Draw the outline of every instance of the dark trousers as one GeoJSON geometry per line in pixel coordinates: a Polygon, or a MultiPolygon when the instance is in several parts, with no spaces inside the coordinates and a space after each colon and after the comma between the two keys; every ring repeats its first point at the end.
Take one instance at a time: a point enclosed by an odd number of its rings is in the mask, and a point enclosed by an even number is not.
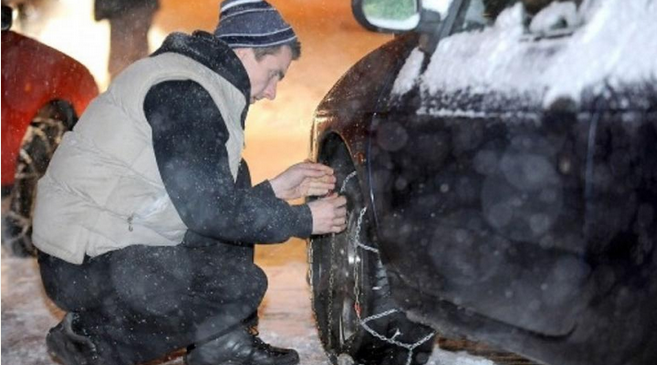
{"type": "Polygon", "coordinates": [[[159,358],[173,351],[217,337],[255,313],[267,289],[267,279],[263,271],[253,263],[253,246],[238,246],[218,243],[207,247],[190,247],[183,245],[171,247],[132,246],[92,258],[86,257],[82,265],[74,265],[43,253],[39,254],[40,270],[46,293],[61,309],[78,314],[75,329],[91,338],[97,347],[103,364],[135,364],[159,358]]]}

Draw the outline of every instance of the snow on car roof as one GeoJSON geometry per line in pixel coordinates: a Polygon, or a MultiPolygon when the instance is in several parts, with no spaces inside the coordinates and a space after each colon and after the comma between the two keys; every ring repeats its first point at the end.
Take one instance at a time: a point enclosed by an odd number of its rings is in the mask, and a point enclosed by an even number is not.
{"type": "MultiPolygon", "coordinates": [[[[442,40],[432,56],[429,66],[419,80],[423,95],[468,90],[473,94],[496,92],[513,94],[522,93],[542,98],[542,104],[546,107],[558,98],[568,97],[578,101],[584,89],[640,82],[654,82],[657,76],[657,0],[585,0],[578,9],[573,3],[554,3],[544,9],[535,16],[530,25],[531,32],[536,33],[542,30],[548,32],[556,17],[560,16],[576,28],[572,35],[557,37],[530,37],[523,25],[523,10],[521,2],[507,9],[498,16],[494,24],[479,31],[462,32],[442,40]]],[[[407,93],[419,73],[418,65],[421,61],[421,56],[413,52],[397,78],[393,92],[399,94],[407,93]]]]}

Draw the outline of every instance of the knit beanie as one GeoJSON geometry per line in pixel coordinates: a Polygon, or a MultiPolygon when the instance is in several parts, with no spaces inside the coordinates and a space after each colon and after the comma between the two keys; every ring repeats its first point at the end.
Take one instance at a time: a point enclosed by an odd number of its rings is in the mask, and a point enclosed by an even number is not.
{"type": "Polygon", "coordinates": [[[285,22],[278,11],[270,4],[262,0],[226,0],[221,5],[219,23],[215,31],[214,35],[226,43],[232,48],[259,48],[280,45],[296,39],[296,35],[291,26],[285,22]]]}

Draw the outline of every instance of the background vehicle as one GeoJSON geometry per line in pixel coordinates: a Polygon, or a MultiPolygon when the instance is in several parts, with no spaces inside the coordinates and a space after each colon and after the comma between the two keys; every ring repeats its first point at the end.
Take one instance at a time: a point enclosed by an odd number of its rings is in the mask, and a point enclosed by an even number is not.
{"type": "Polygon", "coordinates": [[[12,18],[11,8],[2,5],[2,196],[10,194],[9,211],[3,219],[2,246],[17,255],[27,255],[33,252],[30,236],[33,199],[37,181],[45,171],[50,159],[64,132],[71,129],[86,106],[98,93],[96,83],[87,69],[80,63],[60,52],[36,41],[9,30],[12,18]]]}
{"type": "Polygon", "coordinates": [[[333,165],[349,202],[349,226],[344,234],[314,238],[309,244],[310,278],[318,329],[326,351],[335,364],[347,354],[358,363],[423,363],[431,349],[431,327],[442,335],[484,342],[548,365],[635,365],[657,363],[657,154],[657,2],[646,0],[523,1],[505,0],[458,0],[414,1],[358,0],[353,2],[355,16],[370,30],[409,31],[365,57],[341,78],[318,107],[314,119],[313,144],[317,160],[333,165]]]}

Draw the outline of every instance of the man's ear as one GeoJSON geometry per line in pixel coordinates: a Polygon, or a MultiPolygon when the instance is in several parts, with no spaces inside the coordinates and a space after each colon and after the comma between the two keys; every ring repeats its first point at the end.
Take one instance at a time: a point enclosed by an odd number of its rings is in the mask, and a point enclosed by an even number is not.
{"type": "Polygon", "coordinates": [[[250,48],[236,48],[233,50],[239,59],[243,62],[247,60],[249,58],[254,56],[253,50],[250,48]]]}

